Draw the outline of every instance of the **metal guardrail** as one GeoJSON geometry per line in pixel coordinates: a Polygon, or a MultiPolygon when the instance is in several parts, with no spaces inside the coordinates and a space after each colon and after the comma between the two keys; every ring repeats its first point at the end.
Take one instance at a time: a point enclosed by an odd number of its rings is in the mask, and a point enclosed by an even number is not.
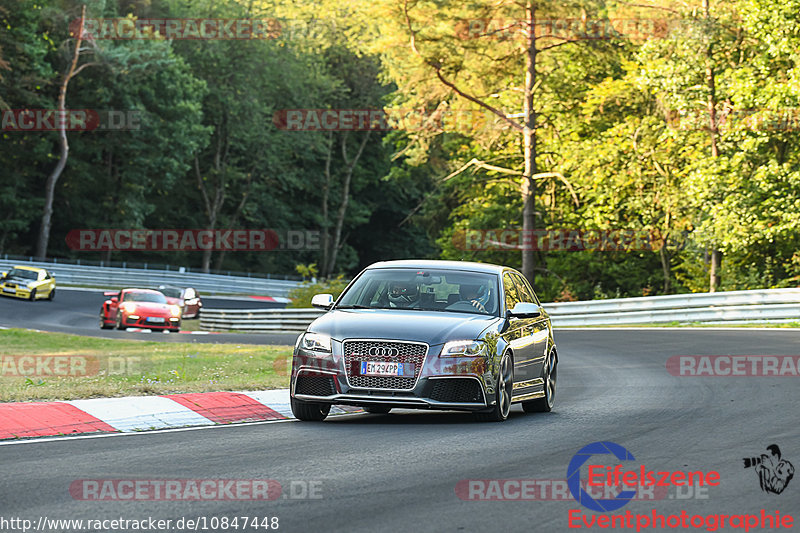
{"type": "MultiPolygon", "coordinates": [[[[543,304],[555,326],[623,325],[678,322],[683,323],[728,323],[800,321],[800,288],[776,289],[692,294],[543,304]]],[[[325,311],[314,309],[254,310],[226,310],[204,309],[200,321],[200,328],[206,330],[233,330],[253,332],[284,332],[301,333],[311,322],[325,311]]]]}
{"type": "Polygon", "coordinates": [[[212,309],[204,308],[200,317],[200,329],[210,331],[239,331],[255,333],[273,333],[277,332],[302,333],[313,320],[325,313],[321,309],[279,309],[245,310],[212,309]]]}
{"type": "Polygon", "coordinates": [[[152,269],[140,269],[113,267],[104,267],[46,262],[4,260],[0,259],[0,271],[6,271],[17,265],[45,268],[55,276],[57,284],[99,287],[123,287],[156,288],[160,285],[172,285],[195,288],[202,294],[248,294],[286,297],[289,291],[299,285],[298,281],[268,279],[264,278],[235,276],[152,269]]]}
{"type": "Polygon", "coordinates": [[[681,323],[730,323],[800,321],[800,288],[787,288],[658,296],[578,302],[549,303],[544,305],[551,317],[554,325],[563,326],[620,325],[676,322],[681,323]]]}

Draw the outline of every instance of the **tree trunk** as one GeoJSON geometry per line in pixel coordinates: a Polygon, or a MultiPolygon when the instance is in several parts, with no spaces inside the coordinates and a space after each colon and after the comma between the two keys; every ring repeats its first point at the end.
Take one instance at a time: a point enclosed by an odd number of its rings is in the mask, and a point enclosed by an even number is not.
{"type": "Polygon", "coordinates": [[[524,95],[524,112],[525,116],[524,141],[524,171],[522,188],[523,206],[523,242],[527,243],[522,249],[522,273],[530,282],[535,288],[536,253],[532,245],[534,241],[532,236],[536,226],[536,185],[533,176],[537,173],[536,154],[536,114],[533,106],[534,90],[536,79],[536,63],[537,55],[535,29],[536,16],[535,5],[529,0],[526,6],[526,16],[528,24],[527,35],[526,73],[524,95]]]}
{"type": "Polygon", "coordinates": [[[667,248],[667,243],[666,239],[665,239],[660,249],[660,259],[662,267],[662,271],[664,278],[663,290],[664,294],[669,294],[671,290],[670,256],[669,252],[667,248]]]}
{"type": "MultiPolygon", "coordinates": [[[[716,98],[715,75],[713,64],[713,41],[709,41],[705,51],[706,59],[706,69],[705,74],[708,93],[707,104],[707,108],[709,123],[709,131],[711,146],[711,157],[715,158],[719,157],[718,145],[718,137],[719,131],[716,110],[716,98]]],[[[722,259],[722,252],[716,249],[716,243],[712,243],[711,258],[711,263],[709,273],[709,292],[716,292],[720,284],[719,270],[722,259]]],[[[703,7],[706,21],[710,21],[710,0],[703,0],[703,7]]]]}
{"type": "MultiPolygon", "coordinates": [[[[225,194],[227,163],[227,157],[230,147],[227,136],[227,115],[223,114],[222,123],[217,126],[217,144],[213,162],[213,166],[216,177],[216,182],[213,189],[214,197],[210,198],[199,167],[199,159],[195,157],[195,170],[197,182],[205,207],[208,223],[204,230],[212,231],[216,230],[218,218],[225,200],[225,194]]],[[[212,255],[212,249],[204,249],[201,266],[201,271],[209,274],[212,255]]]]}
{"type": "MultiPolygon", "coordinates": [[[[227,229],[231,230],[235,229],[234,226],[238,225],[239,219],[248,199],[252,183],[252,171],[248,173],[247,185],[241,200],[235,212],[227,229]]],[[[223,250],[219,251],[215,263],[215,270],[222,270],[222,267],[227,250],[223,250]]]]}
{"type": "Polygon", "coordinates": [[[349,202],[351,181],[354,168],[362,154],[371,132],[369,129],[365,134],[353,159],[348,161],[346,144],[347,140],[347,134],[342,136],[341,147],[343,160],[346,166],[342,189],[341,201],[338,211],[329,257],[328,270],[322,274],[328,278],[333,274],[341,241],[341,234],[346,213],[349,202]]]}
{"type": "MultiPolygon", "coordinates": [[[[69,148],[66,132],[66,120],[59,120],[59,134],[60,154],[58,163],[52,173],[48,176],[45,186],[45,200],[36,250],[36,259],[41,260],[46,259],[51,228],[55,188],[58,181],[67,163],[69,148]]],[[[67,88],[70,80],[75,74],[80,53],[86,8],[84,4],[82,11],[72,61],[60,87],[58,99],[58,115],[61,116],[65,113],[67,88]]]]}
{"type": "Polygon", "coordinates": [[[331,161],[334,147],[333,133],[329,132],[328,151],[325,164],[324,173],[325,180],[323,185],[322,212],[322,255],[318,271],[324,277],[328,269],[329,262],[330,242],[329,205],[329,201],[331,178],[331,161]]]}

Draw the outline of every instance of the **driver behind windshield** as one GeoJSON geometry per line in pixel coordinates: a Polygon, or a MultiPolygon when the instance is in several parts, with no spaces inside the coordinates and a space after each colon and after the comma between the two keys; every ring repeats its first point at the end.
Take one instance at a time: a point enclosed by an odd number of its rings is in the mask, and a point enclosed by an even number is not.
{"type": "Polygon", "coordinates": [[[410,282],[404,282],[394,281],[389,284],[388,291],[389,306],[392,307],[409,308],[415,305],[419,299],[419,287],[416,283],[410,282]]]}
{"type": "Polygon", "coordinates": [[[482,285],[476,284],[461,284],[459,290],[459,294],[462,302],[468,303],[477,309],[482,312],[486,312],[485,306],[480,301],[482,285]]]}

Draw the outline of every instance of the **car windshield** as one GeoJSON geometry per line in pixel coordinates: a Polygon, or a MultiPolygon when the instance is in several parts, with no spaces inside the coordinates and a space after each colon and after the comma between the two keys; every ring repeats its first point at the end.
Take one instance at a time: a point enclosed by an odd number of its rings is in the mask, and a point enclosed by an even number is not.
{"type": "Polygon", "coordinates": [[[165,295],[165,296],[173,298],[180,298],[181,296],[181,289],[175,288],[160,288],[159,291],[165,295]]]}
{"type": "Polygon", "coordinates": [[[140,302],[167,303],[166,298],[162,293],[157,293],[129,292],[124,296],[124,301],[129,302],[133,301],[140,302]]]}
{"type": "Polygon", "coordinates": [[[394,268],[392,269],[374,269],[364,272],[345,293],[337,304],[338,309],[356,308],[379,309],[391,309],[398,308],[414,310],[459,312],[477,314],[498,315],[498,292],[496,276],[489,273],[484,273],[450,270],[428,269],[394,268]]]}
{"type": "Polygon", "coordinates": [[[20,279],[37,280],[38,278],[38,272],[34,271],[13,268],[8,272],[7,277],[12,277],[20,279]]]}

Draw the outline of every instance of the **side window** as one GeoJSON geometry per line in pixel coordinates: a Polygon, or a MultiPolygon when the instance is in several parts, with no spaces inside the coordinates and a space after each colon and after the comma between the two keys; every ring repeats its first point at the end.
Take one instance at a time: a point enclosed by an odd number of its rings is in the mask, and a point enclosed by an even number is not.
{"type": "Polygon", "coordinates": [[[505,273],[503,276],[503,282],[505,297],[506,310],[513,309],[516,304],[521,301],[518,287],[509,273],[505,273]]]}
{"type": "Polygon", "coordinates": [[[535,295],[527,280],[522,276],[518,274],[514,274],[514,278],[518,285],[519,285],[520,293],[522,297],[522,301],[529,303],[534,303],[539,305],[539,303],[535,296],[535,295]]]}
{"type": "Polygon", "coordinates": [[[45,277],[45,273],[44,271],[40,271],[38,274],[38,281],[42,281],[46,279],[45,277]]]}

